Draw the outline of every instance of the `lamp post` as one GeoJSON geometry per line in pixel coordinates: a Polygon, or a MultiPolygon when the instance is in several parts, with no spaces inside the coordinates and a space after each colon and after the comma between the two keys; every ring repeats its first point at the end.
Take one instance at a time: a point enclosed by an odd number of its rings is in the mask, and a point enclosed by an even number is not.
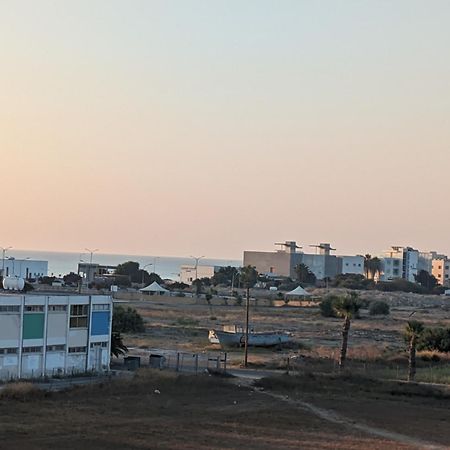
{"type": "Polygon", "coordinates": [[[95,249],[93,250],[86,248],[84,249],[90,253],[90,264],[92,264],[93,256],[93,254],[99,251],[99,249],[95,249]]]}
{"type": "Polygon", "coordinates": [[[153,267],[153,271],[156,275],[156,263],[159,258],[160,257],[154,257],[153,267]]]}
{"type": "Polygon", "coordinates": [[[198,256],[200,257],[192,256],[193,255],[189,256],[195,260],[195,278],[197,281],[198,277],[198,264],[199,260],[205,257],[206,256],[198,256]]]}
{"type": "Polygon", "coordinates": [[[8,247],[0,247],[0,248],[2,251],[2,277],[4,277],[5,267],[5,255],[8,250],[12,249],[12,247],[10,246],[8,247]]]}

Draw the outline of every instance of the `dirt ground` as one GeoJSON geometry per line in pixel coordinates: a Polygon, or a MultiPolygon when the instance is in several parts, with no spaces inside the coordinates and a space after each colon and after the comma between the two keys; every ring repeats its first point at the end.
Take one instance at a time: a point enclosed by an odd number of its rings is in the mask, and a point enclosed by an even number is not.
{"type": "MultiPolygon", "coordinates": [[[[256,391],[233,380],[204,375],[196,376],[177,376],[171,373],[142,370],[134,380],[119,380],[103,385],[84,386],[68,392],[52,393],[46,398],[29,398],[25,401],[11,400],[0,400],[0,448],[29,450],[52,449],[82,450],[163,449],[278,449],[413,449],[416,445],[369,434],[348,424],[337,423],[321,418],[292,402],[256,391]]],[[[383,418],[383,425],[389,425],[389,417],[404,410],[404,399],[394,399],[386,410],[392,410],[391,416],[383,418]]],[[[300,397],[303,388],[282,385],[265,386],[274,392],[287,392],[300,397]]],[[[421,401],[413,397],[408,400],[407,406],[414,409],[420,423],[421,401]]],[[[419,434],[427,436],[434,429],[425,421],[419,434]]],[[[437,442],[445,440],[443,436],[434,436],[437,442]]],[[[448,411],[442,419],[448,420],[448,411]]],[[[433,403],[425,407],[434,408],[433,403]]],[[[382,411],[377,411],[378,418],[382,411]]]]}
{"type": "MultiPolygon", "coordinates": [[[[388,378],[404,379],[406,375],[406,348],[403,331],[407,321],[413,318],[431,326],[447,326],[450,316],[450,301],[437,296],[422,296],[414,294],[370,292],[361,292],[361,298],[387,301],[392,308],[389,316],[370,316],[367,310],[362,310],[361,319],[352,321],[349,342],[349,366],[372,374],[374,370],[388,378]],[[381,359],[384,365],[379,365],[381,359]]],[[[143,301],[134,301],[126,304],[137,309],[146,319],[147,333],[126,336],[126,343],[132,347],[145,349],[150,348],[175,349],[180,351],[201,352],[221,348],[208,343],[208,330],[232,324],[242,324],[244,320],[244,306],[229,300],[226,305],[224,299],[214,298],[209,306],[204,299],[167,297],[148,297],[143,301]]],[[[286,367],[287,357],[300,357],[303,365],[328,365],[328,370],[332,370],[337,360],[340,343],[342,322],[338,319],[321,317],[318,306],[302,307],[286,305],[277,307],[269,306],[271,302],[260,298],[256,303],[252,300],[250,320],[255,329],[260,331],[277,330],[291,333],[295,344],[288,349],[251,349],[250,358],[251,365],[269,368],[286,367]]],[[[440,355],[440,362],[424,361],[419,357],[418,380],[430,382],[450,382],[450,360],[444,355],[440,355]]],[[[227,349],[231,365],[239,365],[242,360],[242,348],[227,349]]],[[[315,294],[320,297],[325,292],[318,290],[315,294]]]]}

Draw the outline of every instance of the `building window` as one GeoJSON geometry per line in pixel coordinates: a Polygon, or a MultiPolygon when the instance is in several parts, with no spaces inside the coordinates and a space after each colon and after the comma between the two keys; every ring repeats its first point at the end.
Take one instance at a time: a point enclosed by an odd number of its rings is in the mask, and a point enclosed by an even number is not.
{"type": "Polygon", "coordinates": [[[0,355],[3,354],[17,354],[18,352],[18,348],[0,348],[0,355]]]}
{"type": "Polygon", "coordinates": [[[108,346],[108,342],[94,342],[96,343],[91,343],[90,346],[91,349],[96,347],[107,348],[108,346]]]}
{"type": "Polygon", "coordinates": [[[43,347],[39,346],[35,346],[37,347],[23,347],[22,352],[25,353],[42,353],[43,347]]]}
{"type": "Polygon", "coordinates": [[[67,311],[67,306],[65,305],[49,305],[48,307],[48,311],[51,312],[63,312],[67,311]]]}
{"type": "Polygon", "coordinates": [[[29,306],[25,306],[25,311],[28,312],[44,312],[44,306],[42,305],[31,305],[29,306]]]}
{"type": "Polygon", "coordinates": [[[68,352],[71,353],[86,353],[87,347],[85,346],[81,346],[79,347],[69,347],[68,352]]]}
{"type": "Polygon", "coordinates": [[[20,306],[7,305],[3,305],[1,306],[0,307],[0,313],[19,313],[20,311],[20,306]]]}
{"type": "Polygon", "coordinates": [[[71,305],[70,310],[70,328],[87,328],[88,324],[88,305],[71,305]]]}
{"type": "Polygon", "coordinates": [[[110,305],[108,304],[93,304],[92,307],[93,311],[109,311],[110,309],[110,305]]]}
{"type": "Polygon", "coordinates": [[[66,346],[63,344],[61,345],[49,345],[46,347],[46,351],[49,352],[65,351],[66,346]]]}

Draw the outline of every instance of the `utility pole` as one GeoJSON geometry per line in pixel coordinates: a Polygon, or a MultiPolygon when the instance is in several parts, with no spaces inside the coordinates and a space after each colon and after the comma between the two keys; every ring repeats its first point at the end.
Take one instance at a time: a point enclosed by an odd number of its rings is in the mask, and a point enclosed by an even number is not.
{"type": "Polygon", "coordinates": [[[249,316],[250,296],[249,292],[250,290],[249,286],[247,283],[246,294],[246,317],[245,334],[245,338],[244,359],[244,367],[247,368],[248,364],[248,348],[249,326],[249,316]]]}

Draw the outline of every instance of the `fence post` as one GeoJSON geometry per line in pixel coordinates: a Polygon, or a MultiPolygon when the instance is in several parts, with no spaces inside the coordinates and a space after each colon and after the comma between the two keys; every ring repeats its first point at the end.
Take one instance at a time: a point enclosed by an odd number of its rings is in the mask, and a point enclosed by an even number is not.
{"type": "Polygon", "coordinates": [[[227,368],[227,352],[225,352],[224,355],[224,366],[223,371],[226,372],[227,368]]]}
{"type": "Polygon", "coordinates": [[[195,355],[195,372],[197,375],[198,371],[198,359],[199,357],[197,352],[195,355]]]}
{"type": "Polygon", "coordinates": [[[290,358],[288,355],[287,359],[287,363],[286,368],[287,368],[286,372],[288,376],[290,373],[290,358]]]}
{"type": "Polygon", "coordinates": [[[176,369],[177,373],[179,370],[180,359],[180,355],[177,351],[176,369]]]}

